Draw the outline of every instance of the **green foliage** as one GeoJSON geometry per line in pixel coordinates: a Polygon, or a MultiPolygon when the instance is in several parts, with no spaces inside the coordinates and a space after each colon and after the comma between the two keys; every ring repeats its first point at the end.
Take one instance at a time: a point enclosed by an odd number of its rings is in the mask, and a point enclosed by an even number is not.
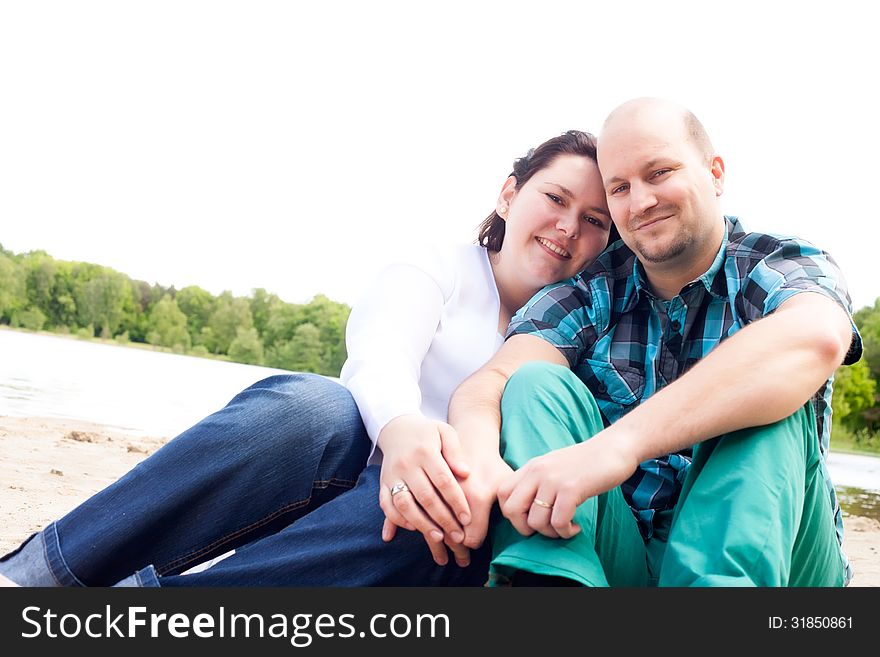
{"type": "Polygon", "coordinates": [[[839,368],[835,376],[832,406],[834,420],[832,426],[832,443],[836,448],[880,453],[880,387],[876,384],[880,376],[880,297],[873,306],[863,308],[854,314],[853,318],[862,338],[864,356],[856,364],[839,368]]]}
{"type": "Polygon", "coordinates": [[[880,297],[872,307],[866,307],[855,313],[854,319],[862,337],[864,353],[863,357],[869,368],[873,378],[880,379],[880,297]]]}
{"type": "Polygon", "coordinates": [[[196,345],[189,350],[189,355],[200,357],[205,357],[209,356],[210,352],[202,345],[196,345]]]}
{"type": "Polygon", "coordinates": [[[234,298],[230,292],[223,292],[216,302],[215,308],[208,321],[206,328],[209,332],[202,331],[203,344],[211,351],[216,354],[227,354],[232,342],[236,337],[239,328],[249,329],[254,327],[249,302],[243,298],[234,298]]]}
{"type": "Polygon", "coordinates": [[[229,348],[228,355],[233,361],[258,365],[261,365],[263,361],[263,346],[255,327],[245,328],[240,326],[236,332],[236,336],[231,343],[229,348]]]}
{"type": "Polygon", "coordinates": [[[19,326],[32,331],[38,331],[42,329],[46,322],[46,316],[37,308],[29,308],[29,309],[21,311],[15,316],[15,321],[19,326]]]}
{"type": "Polygon", "coordinates": [[[321,342],[324,348],[320,373],[337,376],[347,356],[345,344],[345,329],[351,309],[347,305],[332,301],[323,295],[317,295],[310,303],[305,306],[305,312],[308,322],[319,328],[321,342]]]}
{"type": "Polygon", "coordinates": [[[176,351],[181,352],[188,350],[191,345],[191,339],[187,329],[187,319],[183,312],[179,309],[176,301],[169,294],[165,294],[159,302],[154,305],[150,313],[148,324],[147,342],[154,345],[170,348],[176,351]]]}
{"type": "Polygon", "coordinates": [[[28,302],[30,306],[45,312],[49,312],[54,298],[54,285],[57,266],[54,260],[44,252],[38,251],[29,253],[23,258],[22,264],[24,268],[28,302]]]}
{"type": "Polygon", "coordinates": [[[344,339],[345,329],[350,310],[347,305],[335,302],[322,295],[317,295],[310,303],[302,305],[284,304],[278,305],[270,312],[263,338],[267,349],[266,364],[273,367],[303,371],[310,371],[337,377],[347,356],[344,339]],[[310,340],[311,330],[297,334],[301,327],[307,325],[318,331],[318,341],[321,345],[320,354],[316,357],[310,354],[308,358],[302,357],[303,340],[310,340]],[[293,367],[304,362],[308,364],[308,369],[293,367]]]}
{"type": "Polygon", "coordinates": [[[225,356],[237,361],[337,376],[346,357],[344,334],[350,308],[320,294],[307,304],[290,304],[262,288],[255,289],[250,297],[235,297],[228,291],[216,297],[198,286],[189,286],[180,290],[137,280],[98,264],[57,260],[41,250],[18,255],[0,247],[0,322],[32,329],[42,328],[90,339],[96,336],[115,339],[118,343],[145,342],[180,353],[225,356]]]}
{"type": "Polygon", "coordinates": [[[9,323],[13,314],[27,305],[26,288],[24,271],[16,261],[4,253],[0,253],[0,320],[9,323]]]}
{"type": "Polygon", "coordinates": [[[838,451],[866,453],[880,455],[880,432],[873,432],[865,428],[853,429],[843,425],[832,424],[831,445],[832,450],[838,451]]]}
{"type": "Polygon", "coordinates": [[[863,359],[852,365],[840,367],[835,374],[832,402],[833,417],[835,422],[845,424],[851,427],[863,426],[861,412],[874,405],[876,386],[876,381],[872,379],[866,361],[863,359]]]}
{"type": "Polygon", "coordinates": [[[125,315],[127,308],[127,301],[131,301],[131,287],[127,277],[112,270],[108,270],[98,276],[88,281],[81,289],[76,301],[79,313],[79,319],[84,324],[94,324],[99,328],[101,337],[109,338],[116,334],[117,330],[125,315]]]}
{"type": "Polygon", "coordinates": [[[48,322],[50,327],[72,326],[76,324],[77,311],[75,297],[75,293],[77,281],[74,276],[74,267],[73,263],[62,261],[56,261],[56,268],[52,286],[52,298],[49,305],[48,322]]]}
{"type": "Polygon", "coordinates": [[[276,312],[283,304],[280,298],[273,294],[268,293],[265,289],[259,288],[253,290],[250,305],[254,326],[261,337],[265,335],[271,315],[276,312]]]}
{"type": "Polygon", "coordinates": [[[324,350],[321,341],[319,329],[310,323],[305,323],[296,328],[290,340],[276,345],[272,350],[267,360],[267,364],[273,367],[295,371],[315,372],[322,373],[323,357],[324,350]]]}
{"type": "Polygon", "coordinates": [[[154,304],[152,287],[148,282],[133,279],[130,283],[131,292],[129,300],[126,305],[126,313],[119,330],[129,334],[131,341],[142,343],[147,342],[147,334],[149,330],[149,316],[154,304]]]}
{"type": "Polygon", "coordinates": [[[193,344],[200,344],[202,332],[214,310],[215,298],[207,291],[197,286],[188,286],[179,291],[176,296],[178,306],[187,318],[187,328],[193,344]]]}

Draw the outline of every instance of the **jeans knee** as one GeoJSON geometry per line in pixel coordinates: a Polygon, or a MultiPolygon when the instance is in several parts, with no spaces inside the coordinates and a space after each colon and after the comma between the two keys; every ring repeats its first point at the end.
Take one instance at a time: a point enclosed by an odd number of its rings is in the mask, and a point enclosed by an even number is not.
{"type": "Polygon", "coordinates": [[[260,392],[258,404],[262,413],[278,417],[296,418],[301,421],[308,417],[347,423],[360,421],[360,415],[356,404],[349,391],[338,382],[323,376],[311,373],[293,373],[288,375],[275,375],[257,382],[246,390],[260,392]]]}

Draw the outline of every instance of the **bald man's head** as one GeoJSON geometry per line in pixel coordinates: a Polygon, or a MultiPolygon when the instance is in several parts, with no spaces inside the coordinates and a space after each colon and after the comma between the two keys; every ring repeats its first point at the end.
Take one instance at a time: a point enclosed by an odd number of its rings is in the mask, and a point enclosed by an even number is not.
{"type": "Polygon", "coordinates": [[[670,126],[678,124],[682,130],[682,134],[697,150],[708,163],[715,155],[714,147],[703,125],[691,111],[682,106],[667,100],[655,98],[638,98],[623,103],[611,112],[605,120],[599,142],[604,134],[612,132],[614,128],[620,127],[624,129],[634,121],[658,121],[670,126]]]}
{"type": "Polygon", "coordinates": [[[606,120],[598,140],[598,162],[612,219],[621,237],[643,263],[650,279],[662,270],[675,279],[701,275],[718,250],[725,226],[719,199],[723,191],[724,167],[722,159],[716,155],[702,125],[687,109],[668,101],[642,97],[625,103],[613,111],[606,120]]]}

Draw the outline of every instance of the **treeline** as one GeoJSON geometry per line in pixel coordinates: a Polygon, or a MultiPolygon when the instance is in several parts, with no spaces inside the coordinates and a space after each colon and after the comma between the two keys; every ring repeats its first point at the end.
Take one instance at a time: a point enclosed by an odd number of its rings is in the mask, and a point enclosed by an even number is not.
{"type": "Polygon", "coordinates": [[[130,279],[127,275],[97,264],[56,260],[41,250],[16,255],[0,246],[0,323],[16,327],[116,340],[122,342],[146,343],[180,353],[202,356],[211,355],[237,362],[337,376],[346,357],[344,333],[350,307],[319,295],[307,304],[290,304],[263,289],[255,289],[250,297],[234,297],[229,291],[216,296],[195,285],[180,289],[130,279]]]}
{"type": "Polygon", "coordinates": [[[880,297],[872,307],[866,307],[854,313],[854,320],[862,338],[864,351],[862,359],[854,365],[841,367],[836,371],[832,401],[833,411],[833,441],[857,448],[880,452],[880,390],[877,383],[880,379],[880,297]]]}

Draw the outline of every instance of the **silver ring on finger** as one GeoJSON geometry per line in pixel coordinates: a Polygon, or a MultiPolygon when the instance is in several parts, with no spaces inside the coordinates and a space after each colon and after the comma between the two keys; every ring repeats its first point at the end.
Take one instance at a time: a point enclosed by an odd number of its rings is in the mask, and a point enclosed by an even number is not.
{"type": "Polygon", "coordinates": [[[403,492],[409,492],[410,490],[405,482],[400,481],[393,485],[390,489],[390,493],[392,498],[397,494],[403,492]]]}

